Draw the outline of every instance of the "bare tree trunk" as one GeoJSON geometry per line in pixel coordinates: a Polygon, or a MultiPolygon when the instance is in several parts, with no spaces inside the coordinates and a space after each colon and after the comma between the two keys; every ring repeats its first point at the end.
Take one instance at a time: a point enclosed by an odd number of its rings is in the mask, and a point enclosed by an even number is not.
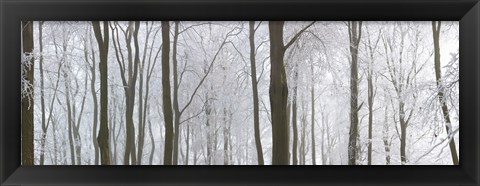
{"type": "Polygon", "coordinates": [[[223,143],[224,141],[223,148],[223,153],[224,151],[223,157],[224,161],[224,165],[229,165],[228,157],[229,152],[228,148],[229,142],[229,138],[228,123],[227,114],[227,110],[228,109],[224,108],[223,117],[223,143]]]}
{"type": "MultiPolygon", "coordinates": [[[[52,119],[53,115],[53,108],[56,97],[58,91],[57,91],[59,86],[60,78],[58,78],[55,84],[54,93],[50,103],[49,111],[49,115],[47,121],[46,127],[45,127],[47,130],[50,123],[51,122],[53,126],[52,127],[53,142],[54,148],[53,156],[52,161],[52,165],[57,165],[58,163],[57,152],[57,148],[56,129],[56,119],[52,119]]],[[[60,73],[62,65],[61,64],[58,66],[57,75],[59,77],[60,75],[60,73]]],[[[44,143],[42,148],[45,149],[45,141],[42,143],[44,143]]]]}
{"type": "Polygon", "coordinates": [[[372,161],[372,136],[373,118],[373,85],[372,80],[371,73],[370,71],[367,78],[368,84],[368,110],[369,114],[368,119],[368,158],[367,156],[368,165],[371,165],[372,161]]]}
{"type": "MultiPolygon", "coordinates": [[[[314,66],[312,61],[311,66],[312,83],[311,86],[311,131],[312,149],[312,165],[316,165],[316,159],[315,142],[315,128],[314,130],[315,122],[315,85],[314,70],[314,66]]],[[[322,144],[324,139],[322,137],[322,144]]]]}
{"type": "Polygon", "coordinates": [[[211,120],[212,110],[211,105],[211,101],[209,96],[207,92],[206,97],[206,104],[205,108],[206,118],[206,130],[207,136],[206,134],[207,140],[207,145],[206,143],[207,152],[206,163],[207,165],[211,165],[212,163],[213,150],[212,149],[212,128],[213,128],[211,120]]]}
{"type": "Polygon", "coordinates": [[[368,65],[367,68],[368,100],[367,99],[368,105],[368,116],[369,114],[368,123],[368,155],[367,157],[368,165],[372,164],[372,140],[373,120],[373,108],[374,100],[376,93],[376,88],[374,87],[373,78],[373,72],[374,54],[376,50],[381,35],[379,34],[373,45],[370,38],[371,35],[368,28],[367,29],[367,42],[365,45],[369,55],[368,65]]]}
{"type": "MultiPolygon", "coordinates": [[[[143,156],[143,152],[145,137],[146,116],[145,112],[148,102],[147,98],[143,99],[143,92],[145,69],[145,65],[147,54],[147,48],[149,39],[152,29],[153,25],[149,29],[148,24],[148,22],[146,22],[146,36],[144,45],[143,56],[140,68],[140,72],[139,76],[140,76],[139,82],[138,105],[138,137],[137,142],[138,140],[137,149],[137,165],[141,165],[142,163],[143,156]]],[[[147,94],[145,97],[148,96],[147,94]]],[[[151,56],[151,51],[150,54],[151,56]]],[[[148,77],[148,72],[147,75],[148,77]]]]}
{"type": "Polygon", "coordinates": [[[186,147],[186,156],[184,161],[184,165],[188,165],[189,161],[189,157],[190,143],[190,125],[187,125],[186,138],[185,137],[186,147]]]}
{"type": "Polygon", "coordinates": [[[298,163],[298,159],[297,155],[298,151],[297,147],[298,143],[298,135],[297,116],[297,103],[298,75],[298,63],[297,61],[294,71],[294,92],[292,98],[292,121],[293,135],[292,154],[292,163],[293,165],[297,165],[298,163]]]}
{"type": "Polygon", "coordinates": [[[100,24],[97,20],[92,22],[96,39],[99,47],[100,55],[100,66],[99,64],[100,72],[100,130],[97,139],[100,148],[101,162],[102,165],[110,165],[110,149],[108,141],[109,137],[108,120],[108,77],[107,70],[108,66],[107,63],[108,55],[109,37],[109,33],[108,22],[104,21],[103,37],[101,31],[100,24]]]}
{"type": "Polygon", "coordinates": [[[384,147],[386,155],[385,157],[386,161],[386,165],[389,165],[390,163],[390,150],[389,135],[388,118],[388,105],[385,109],[385,115],[383,129],[383,139],[384,147]]]}
{"type": "MultiPolygon", "coordinates": [[[[197,165],[198,157],[199,159],[198,155],[198,151],[197,149],[193,149],[193,165],[197,165]]],[[[197,137],[197,135],[193,133],[192,134],[192,141],[196,141],[197,137]]]]}
{"type": "Polygon", "coordinates": [[[109,126],[112,132],[110,136],[111,136],[112,140],[110,141],[113,143],[109,143],[113,148],[110,155],[111,159],[111,164],[113,165],[117,165],[118,158],[117,157],[117,145],[118,139],[120,135],[122,132],[122,127],[124,122],[123,119],[125,117],[118,117],[121,119],[118,126],[119,128],[117,133],[117,110],[118,108],[117,103],[117,99],[115,91],[115,89],[110,89],[110,95],[114,95],[113,99],[110,103],[112,110],[110,113],[110,116],[113,116],[109,118],[109,126]]]}
{"type": "Polygon", "coordinates": [[[375,93],[374,92],[373,82],[372,78],[373,70],[372,64],[373,58],[373,51],[370,44],[370,38],[368,38],[369,45],[370,49],[370,60],[368,64],[367,80],[368,88],[368,101],[367,99],[368,105],[368,158],[367,156],[368,165],[372,165],[372,138],[373,118],[373,106],[375,93]]]}
{"type": "Polygon", "coordinates": [[[271,72],[270,77],[270,91],[269,89],[272,120],[272,146],[273,150],[272,165],[289,165],[289,146],[288,121],[286,117],[286,109],[288,94],[288,87],[284,64],[284,57],[285,47],[283,43],[283,28],[284,22],[280,21],[269,21],[270,45],[271,72]]]}
{"type": "Polygon", "coordinates": [[[175,21],[173,46],[172,52],[173,76],[173,100],[174,122],[174,141],[173,146],[174,144],[173,159],[173,164],[176,165],[178,164],[178,151],[180,132],[179,128],[180,126],[180,118],[182,113],[180,113],[179,105],[178,100],[178,91],[179,87],[178,78],[178,70],[177,51],[177,47],[179,31],[178,29],[179,25],[179,21],[175,21]]]}
{"type": "Polygon", "coordinates": [[[70,154],[71,164],[74,165],[76,164],[75,159],[75,150],[73,136],[73,130],[72,128],[74,124],[73,123],[73,118],[71,109],[70,96],[70,90],[68,82],[70,82],[70,79],[66,77],[68,77],[68,73],[64,70],[63,69],[63,73],[65,84],[66,95],[65,95],[67,110],[67,114],[68,136],[69,145],[70,149],[70,154]]]}
{"type": "MultiPolygon", "coordinates": [[[[54,118],[52,121],[52,130],[54,131],[52,131],[54,147],[54,153],[53,162],[55,162],[51,164],[56,165],[58,165],[59,162],[57,153],[58,151],[58,145],[56,133],[56,128],[57,130],[56,125],[57,127],[56,121],[54,118]]],[[[52,99],[52,103],[54,102],[52,99]]],[[[59,79],[58,77],[57,79],[59,79]]],[[[58,86],[58,83],[57,84],[58,86]]]]}
{"type": "MultiPolygon", "coordinates": [[[[126,115],[127,117],[126,121],[127,125],[127,142],[128,146],[130,146],[129,150],[131,159],[131,164],[133,165],[137,164],[136,150],[135,143],[135,128],[133,120],[133,116],[135,103],[135,87],[138,75],[138,69],[140,61],[139,56],[140,51],[139,48],[138,38],[138,34],[140,27],[140,22],[135,20],[134,25],[134,30],[133,34],[135,55],[133,63],[134,68],[132,76],[131,71],[132,67],[129,63],[129,69],[128,90],[129,92],[127,98],[127,111],[126,115]]],[[[127,160],[124,160],[124,164],[125,162],[127,160]]]]}
{"type": "Polygon", "coordinates": [[[271,69],[270,76],[270,85],[269,90],[272,126],[272,165],[289,165],[289,135],[287,113],[288,86],[287,81],[284,63],[284,56],[286,49],[296,41],[304,31],[314,24],[313,22],[301,30],[285,45],[283,41],[283,29],[284,21],[269,21],[270,52],[271,69]]]}
{"type": "MultiPolygon", "coordinates": [[[[85,91],[84,95],[83,96],[80,108],[80,113],[78,114],[78,118],[76,124],[74,122],[73,128],[75,143],[76,157],[77,161],[77,165],[81,165],[82,164],[81,157],[82,154],[81,149],[82,145],[81,147],[80,127],[81,121],[83,114],[85,103],[87,92],[88,91],[85,91]]],[[[84,89],[85,90],[87,90],[88,84],[87,77],[86,75],[84,80],[85,84],[84,89]]],[[[75,105],[73,105],[73,111],[74,109],[73,116],[75,116],[75,105]]]]}
{"type": "Polygon", "coordinates": [[[407,160],[406,153],[406,134],[407,124],[409,124],[405,121],[405,117],[404,102],[401,100],[399,100],[399,111],[400,125],[401,133],[400,142],[401,140],[400,147],[400,151],[401,163],[402,165],[406,164],[407,160]]]}
{"type": "MultiPolygon", "coordinates": [[[[326,159],[327,154],[327,150],[325,150],[325,133],[327,133],[327,138],[329,141],[328,121],[327,117],[323,111],[321,112],[322,120],[322,127],[321,134],[322,132],[321,139],[322,139],[321,146],[322,161],[322,165],[326,165],[327,161],[327,157],[326,159]]],[[[327,149],[328,149],[330,144],[327,143],[327,149]]]]}
{"type": "Polygon", "coordinates": [[[250,21],[249,24],[249,30],[250,36],[249,34],[250,52],[251,73],[252,85],[253,96],[254,116],[254,128],[255,142],[257,151],[257,155],[258,165],[264,165],[263,151],[261,141],[260,133],[259,112],[258,84],[257,79],[256,66],[256,62],[255,58],[256,54],[255,47],[256,49],[255,42],[255,21],[250,21]]]}
{"type": "Polygon", "coordinates": [[[40,51],[39,62],[40,82],[40,91],[41,97],[40,95],[41,107],[41,113],[42,111],[41,120],[42,131],[41,138],[40,161],[40,165],[44,165],[45,157],[45,149],[46,137],[48,128],[46,122],[45,107],[44,80],[43,59],[43,21],[39,21],[39,53],[40,51]]]}
{"type": "Polygon", "coordinates": [[[358,61],[358,48],[361,37],[361,32],[362,22],[353,21],[348,23],[348,27],[350,43],[351,63],[351,67],[350,88],[351,94],[350,99],[351,97],[350,108],[350,130],[349,134],[348,157],[348,165],[354,165],[356,164],[358,149],[357,143],[358,135],[358,110],[360,109],[358,105],[358,69],[357,65],[358,61]]]}
{"type": "Polygon", "coordinates": [[[153,165],[153,160],[155,152],[155,143],[154,136],[152,130],[151,122],[152,121],[148,120],[149,127],[149,131],[151,144],[151,148],[149,160],[149,165],[153,165]]]}
{"type": "Polygon", "coordinates": [[[171,102],[170,87],[170,70],[169,63],[170,41],[170,36],[169,30],[170,32],[170,26],[168,21],[162,21],[162,41],[163,39],[162,48],[162,84],[163,90],[162,94],[163,102],[163,107],[165,126],[165,135],[164,158],[164,165],[172,165],[173,145],[173,115],[171,102]]]}
{"type": "MultiPolygon", "coordinates": [[[[92,77],[91,78],[90,86],[93,103],[93,115],[92,138],[95,154],[94,165],[99,165],[99,145],[97,140],[98,120],[98,100],[95,86],[96,78],[96,63],[94,54],[95,54],[93,47],[91,47],[92,57],[92,64],[90,67],[92,77]]],[[[87,64],[88,62],[88,52],[87,54],[88,49],[86,45],[85,47],[85,57],[87,64]]],[[[89,38],[91,41],[91,36],[89,31],[89,38]]],[[[85,40],[86,42],[87,44],[87,40],[85,40]]]]}
{"type": "Polygon", "coordinates": [[[34,165],[34,151],[33,120],[34,114],[33,98],[34,92],[33,88],[34,78],[34,65],[33,50],[34,46],[33,35],[33,21],[22,21],[22,45],[23,53],[29,60],[24,62],[25,68],[29,68],[24,76],[28,84],[32,86],[31,90],[31,94],[27,94],[22,100],[22,131],[21,129],[22,137],[22,165],[34,165]]]}
{"type": "MultiPolygon", "coordinates": [[[[144,104],[143,99],[143,93],[144,73],[144,61],[145,63],[144,59],[141,65],[139,82],[138,103],[138,121],[137,150],[137,165],[141,165],[142,163],[143,155],[143,151],[145,136],[145,124],[143,119],[144,115],[143,104],[144,104]]],[[[145,44],[145,50],[148,39],[148,35],[145,44]]],[[[144,56],[146,52],[147,51],[144,51],[144,56]]],[[[145,104],[147,104],[146,101],[145,104]]]]}
{"type": "Polygon", "coordinates": [[[444,91],[442,83],[441,71],[440,56],[440,49],[439,42],[441,23],[440,21],[432,21],[432,26],[434,45],[434,49],[435,51],[434,56],[435,68],[436,82],[438,90],[438,96],[442,109],[443,117],[445,121],[446,125],[445,125],[447,133],[449,138],[452,138],[449,143],[450,150],[453,164],[458,166],[459,162],[458,157],[456,150],[456,147],[454,139],[454,135],[452,133],[452,128],[449,112],[449,110],[444,97],[444,91]]]}
{"type": "Polygon", "coordinates": [[[307,151],[306,146],[307,148],[306,133],[307,122],[306,115],[306,111],[304,102],[302,100],[302,108],[301,125],[302,130],[301,133],[301,141],[300,156],[301,162],[300,160],[299,164],[304,165],[306,164],[306,157],[307,151]]]}

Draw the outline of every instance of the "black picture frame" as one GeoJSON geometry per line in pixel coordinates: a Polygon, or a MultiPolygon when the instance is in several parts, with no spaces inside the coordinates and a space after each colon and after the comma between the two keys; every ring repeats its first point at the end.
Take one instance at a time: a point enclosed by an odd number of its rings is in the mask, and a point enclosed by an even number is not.
{"type": "Polygon", "coordinates": [[[151,185],[197,185],[201,184],[210,185],[479,185],[480,181],[479,166],[479,137],[480,53],[480,4],[478,0],[136,0],[0,0],[0,87],[0,185],[151,185]],[[20,23],[24,20],[66,20],[70,21],[103,20],[280,20],[323,20],[327,21],[342,20],[410,20],[421,21],[444,20],[460,21],[460,130],[459,147],[460,165],[456,166],[21,166],[20,99],[20,23]]]}

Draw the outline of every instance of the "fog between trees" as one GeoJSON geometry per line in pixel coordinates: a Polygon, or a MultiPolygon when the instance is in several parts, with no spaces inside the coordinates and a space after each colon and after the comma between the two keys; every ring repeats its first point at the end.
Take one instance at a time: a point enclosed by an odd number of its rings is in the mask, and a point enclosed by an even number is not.
{"type": "Polygon", "coordinates": [[[121,22],[35,22],[22,23],[22,164],[28,165],[285,165],[458,165],[459,93],[459,70],[458,22],[270,22],[266,21],[232,22],[137,21],[121,22]]]}

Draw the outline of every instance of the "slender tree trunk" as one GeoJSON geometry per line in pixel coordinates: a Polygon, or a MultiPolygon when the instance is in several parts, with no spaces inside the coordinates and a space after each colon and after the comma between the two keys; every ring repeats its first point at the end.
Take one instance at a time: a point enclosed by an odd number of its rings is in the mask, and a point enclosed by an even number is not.
{"type": "Polygon", "coordinates": [[[434,58],[435,68],[436,82],[438,90],[438,96],[442,109],[443,117],[445,121],[446,125],[445,125],[447,133],[449,138],[452,138],[449,143],[450,150],[453,164],[458,166],[459,162],[454,139],[454,135],[452,133],[452,128],[449,112],[449,110],[444,97],[444,91],[442,81],[441,73],[440,54],[440,49],[439,42],[441,23],[440,21],[432,21],[432,26],[434,45],[434,51],[435,49],[434,58]]]}
{"type": "MultiPolygon", "coordinates": [[[[287,99],[287,114],[286,118],[288,123],[288,128],[287,132],[290,134],[291,116],[292,109],[292,105],[291,101],[288,101],[287,99]]],[[[288,157],[289,159],[291,155],[292,156],[291,152],[289,152],[288,157]]]]}
{"type": "MultiPolygon", "coordinates": [[[[197,165],[198,157],[199,159],[198,155],[198,151],[197,149],[193,149],[193,165],[197,165]]],[[[193,132],[192,135],[192,141],[196,141],[197,137],[197,134],[196,136],[193,132]]]]}
{"type": "Polygon", "coordinates": [[[368,136],[368,158],[367,156],[368,165],[371,165],[372,161],[372,138],[373,118],[373,101],[374,97],[373,88],[372,74],[373,72],[372,68],[371,63],[369,63],[368,76],[367,74],[368,90],[368,136]]]}
{"type": "Polygon", "coordinates": [[[143,156],[143,152],[145,137],[145,114],[144,114],[147,103],[147,99],[143,100],[143,92],[145,68],[145,64],[147,53],[147,48],[151,29],[149,30],[148,26],[148,22],[146,22],[146,29],[147,31],[144,46],[143,56],[140,68],[140,72],[139,76],[140,76],[139,82],[138,105],[138,137],[137,142],[138,140],[137,149],[137,165],[141,165],[142,163],[143,156]]]}
{"type": "Polygon", "coordinates": [[[207,142],[206,146],[207,150],[206,164],[209,165],[213,164],[212,163],[213,150],[212,149],[212,128],[213,128],[211,120],[212,110],[211,105],[211,101],[207,92],[206,97],[206,104],[205,108],[206,118],[206,132],[207,142]]]}
{"type": "Polygon", "coordinates": [[[390,163],[390,152],[389,135],[388,118],[388,107],[386,107],[385,110],[385,115],[383,129],[383,139],[384,147],[386,155],[385,157],[386,163],[386,165],[389,165],[390,163]]]}
{"type": "Polygon", "coordinates": [[[404,165],[405,165],[407,161],[406,152],[406,139],[407,127],[408,123],[405,120],[405,114],[404,107],[405,103],[403,101],[399,100],[399,109],[400,125],[401,132],[400,143],[400,150],[401,164],[404,165]]]}
{"type": "Polygon", "coordinates": [[[151,148],[149,160],[149,165],[153,165],[153,160],[155,152],[155,143],[154,136],[152,130],[151,122],[152,121],[148,120],[149,127],[149,131],[151,144],[151,148]]]}
{"type": "MultiPolygon", "coordinates": [[[[312,88],[311,92],[312,98],[311,97],[312,105],[312,127],[311,131],[312,135],[312,165],[316,165],[315,148],[315,79],[313,71],[313,61],[312,64],[312,88]]],[[[323,139],[322,140],[323,142],[323,139]]]]}
{"type": "MultiPolygon", "coordinates": [[[[329,133],[327,125],[328,127],[328,121],[327,117],[323,111],[321,113],[322,119],[322,123],[321,138],[322,140],[321,145],[322,163],[322,165],[326,165],[327,161],[327,157],[326,159],[327,154],[327,150],[325,150],[325,133],[327,133],[327,139],[329,139],[329,133]]],[[[330,145],[328,142],[326,146],[329,146],[330,145]]],[[[328,149],[330,147],[327,147],[327,148],[328,149]]]]}
{"type": "Polygon", "coordinates": [[[374,53],[377,45],[380,38],[380,34],[374,46],[371,42],[369,30],[367,28],[368,40],[368,44],[367,48],[369,55],[368,67],[367,70],[368,70],[367,74],[368,98],[367,103],[368,101],[368,116],[369,114],[368,121],[368,155],[367,157],[368,165],[372,164],[372,141],[373,119],[373,110],[374,98],[376,93],[374,89],[373,78],[373,71],[374,53]]]}
{"type": "MultiPolygon", "coordinates": [[[[55,127],[57,126],[56,121],[54,118],[52,121],[52,127],[53,131],[52,131],[54,147],[54,152],[53,163],[54,161],[53,165],[58,165],[59,162],[57,153],[58,151],[58,145],[56,133],[57,128],[55,127]]],[[[52,103],[54,102],[52,99],[52,103]]]]}
{"type": "Polygon", "coordinates": [[[40,160],[40,165],[44,165],[45,157],[45,147],[47,131],[48,129],[46,123],[45,107],[44,82],[43,58],[43,21],[39,21],[39,53],[40,51],[39,62],[40,82],[40,91],[41,97],[40,95],[41,107],[41,113],[42,111],[41,120],[42,130],[41,139],[40,160]]]}
{"type": "Polygon", "coordinates": [[[294,70],[295,72],[294,79],[294,90],[292,98],[292,121],[293,135],[292,154],[292,164],[297,166],[298,162],[298,136],[297,116],[297,104],[298,78],[298,63],[296,63],[296,66],[294,70]]]}
{"type": "Polygon", "coordinates": [[[190,142],[190,125],[187,125],[187,129],[186,134],[187,135],[185,140],[186,144],[186,159],[185,157],[184,165],[188,165],[189,163],[189,158],[190,142]]]}
{"type": "Polygon", "coordinates": [[[68,138],[70,150],[70,154],[71,164],[74,165],[76,164],[75,159],[75,147],[73,137],[73,130],[72,128],[74,124],[73,123],[73,118],[71,109],[70,96],[70,90],[68,82],[70,82],[70,79],[66,77],[68,77],[68,73],[64,70],[63,74],[65,82],[66,97],[67,115],[68,134],[68,138]]]}
{"type": "Polygon", "coordinates": [[[179,21],[175,21],[173,46],[172,52],[173,76],[173,100],[174,122],[174,131],[175,129],[174,136],[174,143],[173,160],[173,164],[176,165],[178,164],[178,151],[180,132],[179,127],[180,129],[180,118],[182,113],[180,113],[179,105],[178,100],[178,91],[179,87],[178,78],[178,70],[177,51],[177,47],[179,31],[178,29],[179,25],[179,21]]]}
{"type": "MultiPolygon", "coordinates": [[[[138,74],[138,67],[140,62],[139,55],[138,33],[140,26],[140,22],[135,20],[134,25],[134,30],[133,35],[135,55],[133,61],[133,66],[132,66],[130,58],[129,59],[128,85],[126,97],[127,102],[126,109],[126,126],[127,132],[126,153],[129,153],[130,159],[130,164],[134,165],[137,164],[136,150],[135,143],[135,128],[134,124],[133,117],[135,102],[135,92],[136,94],[135,87],[136,83],[138,74]],[[132,73],[132,68],[134,69],[132,73]]],[[[126,155],[124,160],[124,164],[128,166],[128,155],[126,155]]],[[[131,49],[129,49],[129,56],[131,56],[131,49]]],[[[128,48],[131,45],[127,45],[128,48]]]]}
{"type": "Polygon", "coordinates": [[[109,33],[108,22],[104,21],[103,32],[103,37],[101,31],[100,24],[97,20],[92,22],[96,39],[99,47],[100,57],[100,63],[99,67],[100,71],[100,127],[99,134],[97,139],[100,149],[101,165],[110,165],[110,149],[108,141],[109,137],[108,120],[108,77],[107,70],[108,66],[107,63],[108,55],[109,37],[109,33]]]}
{"type": "MultiPolygon", "coordinates": [[[[143,107],[144,101],[143,103],[143,98],[144,68],[144,63],[140,64],[142,65],[140,71],[139,87],[138,98],[138,122],[137,151],[137,165],[142,165],[143,151],[145,136],[145,127],[143,119],[143,111],[144,113],[143,107]]],[[[144,53],[145,55],[145,50],[144,53]]]]}
{"type": "MultiPolygon", "coordinates": [[[[314,129],[315,123],[315,85],[314,70],[314,66],[312,61],[311,66],[312,83],[311,86],[311,131],[312,149],[312,165],[316,165],[316,159],[315,142],[315,127],[314,129]]],[[[322,141],[324,140],[322,137],[322,141]]]]}
{"type": "MultiPolygon", "coordinates": [[[[33,97],[34,93],[32,87],[31,94],[27,94],[22,100],[22,131],[21,129],[22,135],[22,165],[34,165],[34,147],[33,124],[34,110],[33,101],[33,97]]],[[[27,57],[29,61],[25,61],[24,64],[28,69],[25,75],[25,78],[28,84],[30,84],[33,88],[34,78],[34,58],[32,57],[33,53],[34,44],[33,39],[33,21],[23,21],[22,24],[22,47],[24,55],[31,57],[27,57]]]]}
{"type": "MultiPolygon", "coordinates": [[[[94,162],[96,166],[97,165],[99,164],[99,145],[97,140],[98,124],[98,100],[95,86],[96,82],[96,64],[93,47],[91,48],[92,52],[92,65],[90,69],[92,74],[91,81],[91,88],[90,86],[93,103],[93,119],[92,136],[93,146],[94,144],[95,158],[94,162]]],[[[87,52],[87,48],[85,48],[85,52],[86,56],[85,59],[88,59],[87,52]]]]}
{"type": "Polygon", "coordinates": [[[228,152],[229,138],[228,123],[227,114],[227,110],[228,109],[224,108],[223,117],[223,143],[224,141],[223,148],[223,153],[224,151],[223,157],[224,161],[224,165],[229,165],[228,157],[229,151],[228,152]]]}
{"type": "MultiPolygon", "coordinates": [[[[56,129],[56,119],[52,119],[53,115],[53,108],[56,97],[58,91],[57,91],[59,86],[60,78],[56,78],[57,80],[55,84],[54,93],[50,103],[49,111],[50,110],[47,122],[46,126],[47,130],[50,123],[51,122],[53,126],[52,132],[53,138],[53,147],[54,145],[53,157],[51,158],[52,162],[52,165],[56,165],[60,162],[58,162],[57,153],[57,148],[56,129]]],[[[62,65],[60,65],[62,64],[58,65],[57,74],[58,75],[60,75],[60,73],[62,65]]],[[[45,149],[45,146],[43,146],[43,149],[45,149]]],[[[45,145],[45,144],[46,143],[42,144],[45,145]]]]}
{"type": "MultiPolygon", "coordinates": [[[[121,119],[119,123],[122,125],[118,125],[119,128],[117,133],[117,109],[118,109],[117,102],[117,97],[115,96],[110,104],[112,108],[112,112],[110,112],[113,117],[114,118],[109,119],[110,127],[112,132],[110,136],[113,138],[113,143],[109,143],[113,148],[110,155],[111,159],[112,159],[111,164],[112,164],[116,165],[118,160],[117,155],[118,138],[122,132],[123,120],[124,117],[118,117],[121,119]]],[[[115,90],[116,89],[110,89],[110,95],[116,95],[115,90]]]]}
{"type": "Polygon", "coordinates": [[[348,157],[348,165],[354,165],[356,164],[358,149],[357,145],[358,133],[358,109],[359,111],[358,102],[358,69],[357,65],[358,61],[358,48],[361,37],[361,32],[362,22],[353,21],[348,23],[349,35],[350,43],[351,65],[350,89],[351,93],[350,98],[351,99],[350,106],[350,130],[349,134],[348,157]]]}
{"type": "MultiPolygon", "coordinates": [[[[307,123],[306,114],[305,110],[306,111],[305,107],[303,106],[301,120],[301,129],[302,127],[301,136],[301,146],[300,150],[301,154],[300,156],[301,162],[300,160],[299,164],[304,165],[306,164],[306,157],[307,151],[306,146],[307,148],[306,139],[306,129],[307,123]]],[[[302,104],[304,105],[304,103],[302,100],[302,104]]]]}
{"type": "Polygon", "coordinates": [[[163,90],[162,94],[163,104],[163,109],[165,125],[165,135],[164,158],[164,165],[172,165],[173,145],[173,115],[171,102],[170,89],[170,69],[169,64],[170,42],[170,27],[168,21],[162,21],[162,64],[162,84],[163,90]]]}
{"type": "Polygon", "coordinates": [[[256,62],[255,58],[256,54],[255,47],[256,49],[255,42],[255,21],[250,21],[249,24],[249,30],[250,36],[249,34],[250,52],[251,73],[252,87],[253,95],[254,117],[254,130],[255,142],[257,151],[257,155],[258,165],[264,165],[263,151],[261,141],[260,131],[259,112],[258,86],[256,68],[256,62]]]}
{"type": "MultiPolygon", "coordinates": [[[[83,96],[80,108],[80,113],[79,111],[78,118],[76,124],[74,122],[73,128],[75,143],[75,149],[76,153],[77,165],[81,165],[82,164],[81,157],[82,156],[81,147],[80,126],[83,113],[84,109],[87,92],[85,91],[84,95],[83,96]]],[[[88,88],[88,84],[87,77],[86,75],[84,81],[85,83],[84,90],[87,90],[88,88]]],[[[73,105],[74,112],[73,113],[74,118],[75,116],[75,105],[73,105]]]]}

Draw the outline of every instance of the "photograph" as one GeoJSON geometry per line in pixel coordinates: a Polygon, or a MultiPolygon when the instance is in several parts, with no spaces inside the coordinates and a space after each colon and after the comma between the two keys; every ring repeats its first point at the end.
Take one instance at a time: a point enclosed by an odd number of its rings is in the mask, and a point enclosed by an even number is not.
{"type": "Polygon", "coordinates": [[[459,39],[459,21],[21,21],[21,34],[21,80],[21,165],[290,165],[459,165],[460,148],[459,39]]]}

